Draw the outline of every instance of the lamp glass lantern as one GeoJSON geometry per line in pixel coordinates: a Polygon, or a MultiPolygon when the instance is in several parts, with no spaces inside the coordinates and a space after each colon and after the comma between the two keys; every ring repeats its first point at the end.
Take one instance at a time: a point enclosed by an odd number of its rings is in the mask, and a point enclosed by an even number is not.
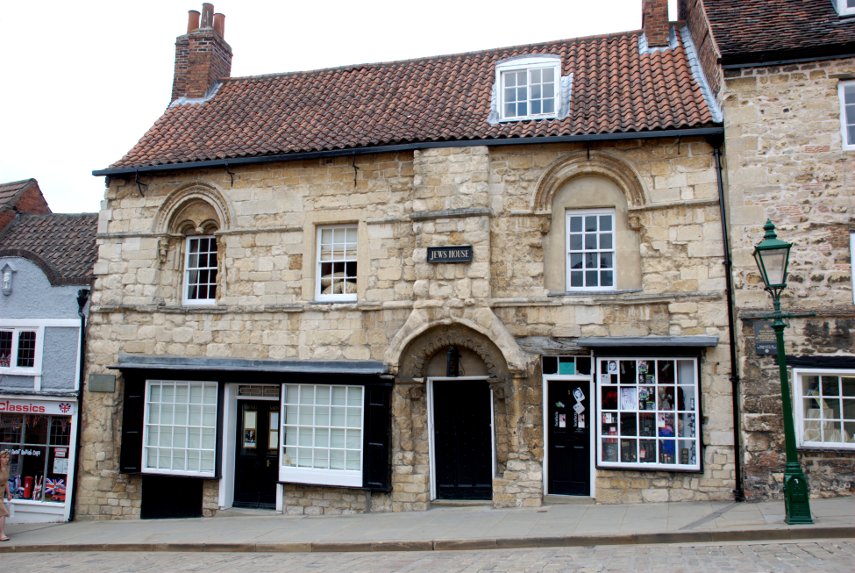
{"type": "Polygon", "coordinates": [[[754,257],[766,288],[774,293],[778,293],[786,287],[790,249],[792,244],[778,239],[775,230],[775,225],[768,219],[764,226],[765,234],[763,240],[755,246],[754,257]]]}

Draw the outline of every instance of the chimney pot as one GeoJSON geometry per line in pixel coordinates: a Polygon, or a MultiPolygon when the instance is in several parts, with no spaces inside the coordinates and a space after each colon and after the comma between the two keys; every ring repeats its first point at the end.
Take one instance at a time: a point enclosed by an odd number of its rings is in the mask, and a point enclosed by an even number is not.
{"type": "Polygon", "coordinates": [[[213,4],[209,3],[203,3],[202,10],[202,14],[200,26],[202,28],[213,28],[213,18],[214,8],[213,4]]]}
{"type": "Polygon", "coordinates": [[[190,33],[194,31],[199,28],[200,18],[200,12],[196,10],[190,10],[188,13],[188,20],[187,33],[190,33]]]}
{"type": "Polygon", "coordinates": [[[225,15],[221,13],[215,13],[213,16],[213,28],[220,36],[224,38],[224,27],[225,15]]]}

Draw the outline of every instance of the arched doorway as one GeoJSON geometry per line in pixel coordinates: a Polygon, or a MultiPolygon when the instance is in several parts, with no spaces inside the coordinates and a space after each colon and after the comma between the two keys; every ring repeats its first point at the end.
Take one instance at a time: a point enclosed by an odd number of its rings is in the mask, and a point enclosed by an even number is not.
{"type": "Polygon", "coordinates": [[[409,343],[402,356],[397,384],[423,388],[426,400],[412,406],[423,410],[426,423],[416,440],[425,440],[428,446],[430,474],[430,500],[491,500],[493,496],[493,481],[502,460],[506,459],[507,430],[505,406],[505,387],[510,378],[503,355],[492,341],[478,332],[459,324],[436,326],[426,331],[409,343]]]}

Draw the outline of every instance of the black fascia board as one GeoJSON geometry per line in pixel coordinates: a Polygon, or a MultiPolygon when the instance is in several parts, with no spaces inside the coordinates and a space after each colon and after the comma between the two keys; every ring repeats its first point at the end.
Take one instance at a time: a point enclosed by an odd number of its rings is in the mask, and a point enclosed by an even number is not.
{"type": "Polygon", "coordinates": [[[181,163],[109,168],[93,171],[92,176],[122,176],[138,174],[179,171],[194,169],[225,167],[315,159],[364,155],[447,147],[499,146],[578,142],[617,141],[636,139],[650,139],[680,137],[720,137],[723,133],[723,126],[719,124],[712,124],[706,127],[636,132],[626,132],[603,134],[593,134],[495,139],[482,139],[418,142],[333,150],[289,153],[272,155],[206,160],[181,163]]]}
{"type": "Polygon", "coordinates": [[[807,48],[752,52],[721,56],[720,62],[724,70],[754,67],[766,67],[780,65],[788,65],[835,59],[843,59],[855,57],[855,42],[843,44],[822,46],[807,48]]]}

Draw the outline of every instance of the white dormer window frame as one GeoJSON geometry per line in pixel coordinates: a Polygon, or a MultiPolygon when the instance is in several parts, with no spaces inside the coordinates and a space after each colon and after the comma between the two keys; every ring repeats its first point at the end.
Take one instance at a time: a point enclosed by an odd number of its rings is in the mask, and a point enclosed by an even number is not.
{"type": "Polygon", "coordinates": [[[515,121],[558,117],[560,105],[561,81],[560,57],[556,55],[542,55],[521,57],[499,62],[496,67],[496,84],[498,88],[498,109],[500,121],[515,121]]]}
{"type": "Polygon", "coordinates": [[[841,16],[850,16],[855,15],[855,0],[833,0],[838,13],[841,16]]]}

